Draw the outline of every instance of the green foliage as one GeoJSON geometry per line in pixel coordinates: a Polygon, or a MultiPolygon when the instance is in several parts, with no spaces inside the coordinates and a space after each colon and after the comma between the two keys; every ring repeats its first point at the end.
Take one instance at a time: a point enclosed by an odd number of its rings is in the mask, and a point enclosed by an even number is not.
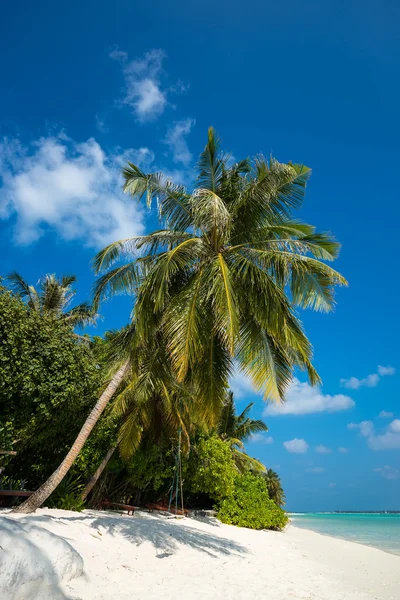
{"type": "Polygon", "coordinates": [[[127,468],[129,481],[133,487],[141,491],[154,492],[166,491],[171,483],[173,477],[174,461],[174,456],[171,448],[167,449],[151,443],[144,443],[128,463],[127,468]]]}
{"type": "Polygon", "coordinates": [[[285,495],[281,483],[279,476],[273,469],[268,469],[260,475],[266,483],[268,489],[269,497],[281,508],[285,503],[285,495]]]}
{"type": "Polygon", "coordinates": [[[46,502],[46,506],[50,508],[56,508],[64,510],[70,510],[80,512],[85,508],[85,502],[80,497],[84,487],[80,479],[70,474],[65,478],[51,495],[46,502]]]}
{"type": "Polygon", "coordinates": [[[193,493],[201,493],[206,494],[213,500],[218,501],[228,495],[233,491],[237,470],[234,463],[229,445],[225,443],[216,436],[213,436],[207,439],[201,439],[197,445],[193,448],[189,460],[189,479],[188,484],[189,490],[193,493]]]}
{"type": "Polygon", "coordinates": [[[39,289],[27,283],[20,274],[16,272],[12,272],[7,278],[11,290],[22,299],[30,310],[35,311],[41,314],[46,314],[61,318],[68,323],[69,327],[83,327],[86,325],[95,323],[98,316],[88,302],[85,302],[72,308],[68,308],[77,291],[71,287],[76,281],[76,276],[65,276],[58,278],[53,274],[46,275],[40,282],[39,289]]]}
{"type": "Polygon", "coordinates": [[[237,415],[236,412],[233,392],[228,391],[224,400],[218,425],[217,431],[221,439],[229,443],[236,466],[241,473],[245,473],[249,470],[260,471],[265,471],[265,466],[260,462],[244,452],[244,446],[243,442],[250,438],[253,434],[268,431],[268,427],[261,419],[255,420],[249,416],[254,403],[253,402],[247,405],[241,414],[237,415]]]}
{"type": "Polygon", "coordinates": [[[334,290],[337,285],[346,285],[345,278],[325,263],[338,257],[339,245],[329,234],[316,232],[314,227],[296,221],[291,213],[302,205],[311,170],[303,165],[282,163],[260,156],[234,163],[221,151],[214,131],[210,128],[206,145],[198,161],[198,180],[189,188],[175,184],[162,173],[145,173],[129,161],[123,170],[125,192],[151,206],[157,204],[162,229],[146,235],[113,242],[95,257],[94,266],[97,273],[103,273],[95,288],[96,303],[109,295],[127,293],[135,297],[134,318],[138,333],[145,343],[161,330],[177,380],[191,383],[211,406],[219,407],[224,398],[230,374],[236,363],[266,398],[282,401],[296,367],[307,371],[310,381],[317,384],[319,378],[312,364],[312,348],[296,312],[295,306],[325,311],[331,310],[334,304],[334,290]],[[130,262],[113,267],[114,263],[127,258],[130,262]]]}
{"type": "Polygon", "coordinates": [[[266,484],[261,477],[248,474],[238,476],[235,481],[233,492],[221,502],[218,511],[217,517],[224,523],[255,529],[272,529],[281,530],[287,523],[288,519],[284,511],[280,508],[269,498],[266,484]]]}
{"type": "Polygon", "coordinates": [[[70,327],[64,320],[30,310],[19,297],[0,287],[0,449],[14,449],[18,454],[8,461],[6,473],[27,479],[29,488],[38,485],[57,466],[78,433],[90,408],[95,404],[102,381],[102,372],[98,368],[89,346],[78,342],[70,327]]]}

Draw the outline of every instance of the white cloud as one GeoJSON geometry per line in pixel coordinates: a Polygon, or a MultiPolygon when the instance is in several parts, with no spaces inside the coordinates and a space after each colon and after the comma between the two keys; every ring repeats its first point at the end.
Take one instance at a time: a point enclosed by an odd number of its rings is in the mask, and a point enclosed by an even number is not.
{"type": "Polygon", "coordinates": [[[379,473],[383,478],[390,480],[395,480],[399,478],[399,471],[391,466],[386,465],[383,467],[375,468],[374,471],[375,472],[379,473]]]}
{"type": "Polygon", "coordinates": [[[330,482],[328,486],[329,488],[333,488],[336,487],[336,483],[332,482],[330,482]]]}
{"type": "Polygon", "coordinates": [[[389,426],[389,430],[395,433],[400,433],[400,419],[396,419],[392,421],[389,426]]]}
{"type": "Polygon", "coordinates": [[[379,375],[384,376],[389,376],[394,375],[396,371],[395,368],[391,367],[390,365],[388,366],[383,366],[379,365],[378,367],[378,371],[379,375]]]}
{"type": "Polygon", "coordinates": [[[390,418],[394,416],[394,413],[392,412],[390,412],[383,410],[379,413],[378,417],[381,418],[390,418]]]}
{"type": "Polygon", "coordinates": [[[95,118],[95,126],[97,130],[101,133],[106,133],[108,132],[108,128],[105,123],[104,119],[102,118],[98,115],[96,115],[95,118]]]}
{"type": "Polygon", "coordinates": [[[359,423],[349,423],[347,426],[348,429],[359,429],[360,433],[363,437],[368,437],[374,434],[374,426],[372,422],[370,421],[363,421],[359,423]]]}
{"type": "Polygon", "coordinates": [[[395,369],[390,366],[382,366],[380,365],[377,367],[378,373],[373,373],[362,379],[359,379],[353,376],[347,379],[343,378],[339,380],[342,386],[347,388],[356,390],[362,387],[376,387],[380,381],[380,377],[395,375],[395,369]]]}
{"type": "Polygon", "coordinates": [[[323,445],[318,445],[315,450],[316,450],[317,453],[324,454],[328,454],[332,453],[332,450],[329,448],[323,445]]]}
{"type": "Polygon", "coordinates": [[[250,379],[245,375],[237,369],[229,381],[229,386],[232,391],[237,399],[242,399],[248,396],[253,396],[256,392],[254,388],[250,379]]]}
{"type": "Polygon", "coordinates": [[[306,472],[315,474],[319,474],[324,472],[325,470],[324,468],[320,467],[310,467],[306,469],[306,472]]]}
{"type": "Polygon", "coordinates": [[[380,378],[378,374],[371,374],[363,379],[359,379],[355,377],[352,377],[348,379],[340,379],[340,382],[343,387],[356,390],[362,387],[375,387],[378,383],[380,378]]]}
{"type": "Polygon", "coordinates": [[[288,452],[293,453],[306,453],[309,447],[309,444],[303,439],[294,438],[293,440],[287,441],[283,443],[283,445],[288,452]]]}
{"type": "Polygon", "coordinates": [[[272,436],[266,436],[265,434],[261,433],[254,433],[249,440],[249,442],[260,443],[267,445],[271,445],[274,441],[272,436]]]}
{"type": "Polygon", "coordinates": [[[189,149],[186,138],[194,126],[196,120],[187,118],[176,122],[168,128],[164,142],[167,144],[171,151],[174,162],[179,162],[187,166],[192,160],[192,154],[189,149]]]}
{"type": "MultiPolygon", "coordinates": [[[[120,166],[123,155],[107,156],[96,140],[92,138],[83,143],[77,143],[63,134],[40,139],[25,148],[16,140],[4,140],[0,145],[0,176],[2,180],[0,191],[0,218],[6,220],[16,215],[15,240],[17,244],[27,245],[39,239],[50,229],[65,240],[83,240],[86,245],[98,248],[117,239],[141,234],[144,228],[143,214],[139,206],[121,191],[122,179],[120,173],[120,166]]],[[[141,160],[150,153],[149,149],[143,149],[127,151],[132,160],[141,160]]]]}
{"type": "Polygon", "coordinates": [[[338,449],[339,453],[346,454],[349,452],[348,448],[343,447],[339,447],[338,449]]]}
{"type": "Polygon", "coordinates": [[[376,434],[373,424],[369,421],[364,421],[358,424],[354,423],[349,424],[347,428],[352,429],[359,428],[361,435],[367,439],[367,443],[370,448],[375,451],[400,448],[400,419],[394,419],[382,433],[376,434]]]}
{"type": "Polygon", "coordinates": [[[352,408],[355,404],[353,400],[348,396],[341,394],[335,395],[323,394],[319,386],[312,387],[310,384],[301,382],[295,377],[286,394],[286,401],[282,404],[269,404],[264,411],[264,415],[272,416],[283,415],[295,415],[325,412],[329,413],[343,411],[352,408]]]}
{"type": "Polygon", "coordinates": [[[186,89],[180,82],[176,85],[168,88],[163,82],[165,75],[162,65],[167,53],[160,49],[154,49],[144,54],[141,58],[129,61],[127,52],[116,50],[110,53],[110,57],[122,64],[124,79],[125,83],[124,96],[121,103],[130,107],[133,113],[139,122],[146,122],[153,121],[159,117],[164,111],[168,103],[168,93],[181,93],[186,89]]]}

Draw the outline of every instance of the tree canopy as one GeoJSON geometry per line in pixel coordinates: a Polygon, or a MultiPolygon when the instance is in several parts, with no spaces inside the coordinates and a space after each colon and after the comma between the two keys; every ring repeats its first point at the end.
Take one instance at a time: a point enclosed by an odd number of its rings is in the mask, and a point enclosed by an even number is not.
{"type": "Polygon", "coordinates": [[[312,383],[318,382],[319,378],[312,364],[312,349],[296,311],[296,307],[327,311],[334,306],[334,286],[346,283],[345,279],[325,262],[335,260],[340,246],[329,234],[316,232],[314,227],[294,219],[291,213],[303,203],[310,169],[302,165],[281,163],[261,156],[234,162],[221,151],[214,131],[209,129],[207,144],[199,159],[197,180],[192,190],[176,184],[159,172],[147,174],[130,161],[123,170],[126,192],[139,200],[144,199],[150,208],[156,200],[162,228],[147,235],[115,241],[95,256],[94,266],[97,273],[105,272],[95,285],[95,300],[97,304],[107,296],[124,292],[135,297],[134,318],[139,335],[146,341],[161,329],[177,380],[192,383],[208,402],[217,406],[224,400],[229,376],[235,364],[251,379],[256,389],[262,391],[266,399],[283,400],[295,366],[306,370],[312,383]],[[133,260],[112,268],[112,264],[133,255],[133,260]]]}

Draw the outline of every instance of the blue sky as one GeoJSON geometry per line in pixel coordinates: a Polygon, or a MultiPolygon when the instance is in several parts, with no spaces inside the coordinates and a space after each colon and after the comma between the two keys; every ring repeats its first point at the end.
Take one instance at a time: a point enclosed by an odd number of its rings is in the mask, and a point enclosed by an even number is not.
{"type": "MultiPolygon", "coordinates": [[[[2,66],[2,92],[0,96],[0,179],[1,275],[15,269],[33,283],[46,273],[75,273],[79,279],[79,301],[89,295],[94,279],[89,263],[95,252],[110,240],[144,231],[154,223],[120,192],[119,166],[128,158],[148,169],[162,169],[182,182],[190,182],[196,156],[204,145],[207,126],[214,125],[228,150],[236,157],[272,152],[280,161],[293,160],[311,166],[313,172],[301,218],[335,234],[344,246],[336,266],[348,279],[351,286],[338,292],[336,313],[328,315],[304,313],[302,317],[315,349],[315,364],[323,380],[323,388],[311,389],[302,377],[291,388],[285,414],[274,414],[239,376],[235,382],[239,409],[254,399],[256,416],[263,413],[271,431],[248,444],[248,450],[281,473],[290,510],[373,509],[400,509],[400,413],[398,397],[399,326],[396,314],[399,293],[397,232],[400,213],[397,188],[400,90],[398,80],[400,62],[399,5],[393,1],[305,2],[203,2],[197,5],[179,1],[135,3],[118,0],[112,2],[27,3],[4,7],[0,31],[2,66]]],[[[104,305],[98,332],[124,324],[129,316],[130,301],[119,297],[104,305]]]]}

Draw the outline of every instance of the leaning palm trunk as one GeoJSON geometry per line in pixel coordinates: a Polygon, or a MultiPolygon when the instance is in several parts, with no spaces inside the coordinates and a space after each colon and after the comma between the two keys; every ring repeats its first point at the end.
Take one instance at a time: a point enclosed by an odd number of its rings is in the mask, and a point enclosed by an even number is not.
{"type": "Polygon", "coordinates": [[[102,474],[108,463],[115,451],[118,445],[118,441],[114,446],[109,449],[103,460],[91,478],[86,485],[81,496],[82,500],[86,500],[87,497],[94,487],[102,474]]]}
{"type": "Polygon", "coordinates": [[[60,465],[44,484],[27,500],[12,512],[30,513],[40,507],[60,483],[68,472],[85,443],[95,425],[120,384],[129,366],[129,361],[126,361],[118,370],[102,394],[97,403],[90,413],[68,454],[60,465]]]}

